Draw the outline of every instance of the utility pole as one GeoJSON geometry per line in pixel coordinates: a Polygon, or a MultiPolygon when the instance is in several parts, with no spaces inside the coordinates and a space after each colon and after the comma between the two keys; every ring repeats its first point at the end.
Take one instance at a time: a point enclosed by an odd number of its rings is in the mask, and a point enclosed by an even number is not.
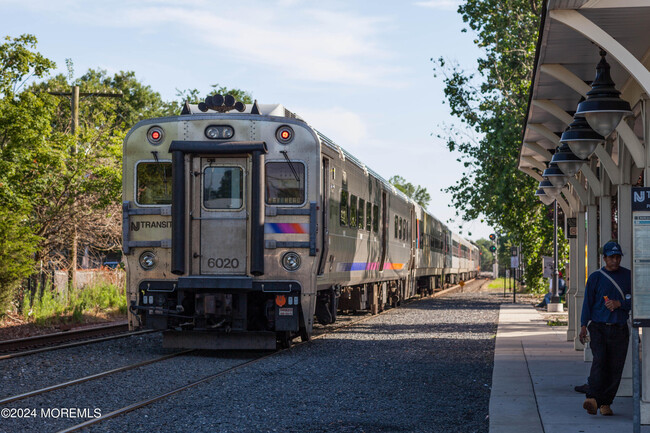
{"type": "MultiPolygon", "coordinates": [[[[122,93],[82,92],[80,92],[79,86],[73,85],[70,92],[47,92],[52,95],[70,97],[71,103],[71,134],[74,138],[74,147],[70,153],[74,158],[77,154],[78,150],[77,138],[79,125],[79,112],[80,96],[107,97],[120,98],[124,97],[122,93]]],[[[70,240],[70,261],[68,275],[68,279],[71,288],[76,289],[77,285],[77,277],[76,272],[78,265],[78,236],[76,223],[73,220],[72,234],[70,240]]],[[[74,199],[72,205],[72,214],[75,215],[76,203],[76,199],[74,199]]]]}

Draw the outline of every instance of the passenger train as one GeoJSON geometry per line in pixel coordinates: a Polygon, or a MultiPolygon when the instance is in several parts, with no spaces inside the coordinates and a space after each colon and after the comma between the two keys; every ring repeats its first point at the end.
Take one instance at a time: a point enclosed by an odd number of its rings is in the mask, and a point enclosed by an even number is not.
{"type": "Polygon", "coordinates": [[[243,104],[231,97],[215,95],[198,105],[185,104],[180,116],[144,120],[135,125],[125,138],[123,156],[123,245],[127,266],[127,290],[130,328],[164,329],[163,346],[214,349],[272,349],[289,346],[294,338],[310,339],[315,319],[322,324],[334,323],[338,311],[378,311],[407,299],[478,275],[479,255],[477,246],[450,231],[445,225],[341,147],[281,105],[243,104]]]}

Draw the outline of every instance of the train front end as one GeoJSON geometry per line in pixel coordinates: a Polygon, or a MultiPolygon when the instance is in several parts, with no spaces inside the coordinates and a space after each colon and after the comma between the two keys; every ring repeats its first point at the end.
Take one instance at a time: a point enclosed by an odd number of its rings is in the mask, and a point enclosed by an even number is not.
{"type": "Polygon", "coordinates": [[[124,147],[123,200],[123,248],[127,260],[129,320],[132,327],[164,330],[164,347],[214,349],[275,349],[276,345],[287,346],[298,334],[305,340],[311,335],[315,306],[317,242],[320,149],[311,128],[280,106],[249,106],[244,113],[224,113],[187,106],[182,116],[148,120],[138,123],[127,136],[124,147]]]}

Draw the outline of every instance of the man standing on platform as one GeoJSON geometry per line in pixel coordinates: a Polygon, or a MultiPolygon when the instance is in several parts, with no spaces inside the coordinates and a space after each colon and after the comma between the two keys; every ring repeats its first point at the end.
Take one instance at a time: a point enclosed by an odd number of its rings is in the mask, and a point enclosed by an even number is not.
{"type": "Polygon", "coordinates": [[[619,386],[626,357],[629,338],[628,318],[631,307],[631,271],[619,265],[623,254],[620,246],[617,242],[611,241],[602,246],[605,266],[589,276],[586,286],[581,318],[581,327],[579,338],[583,345],[587,340],[587,329],[590,336],[590,345],[593,356],[593,360],[588,381],[589,387],[583,407],[590,414],[595,415],[599,408],[603,416],[610,416],[614,414],[610,408],[619,386]]]}

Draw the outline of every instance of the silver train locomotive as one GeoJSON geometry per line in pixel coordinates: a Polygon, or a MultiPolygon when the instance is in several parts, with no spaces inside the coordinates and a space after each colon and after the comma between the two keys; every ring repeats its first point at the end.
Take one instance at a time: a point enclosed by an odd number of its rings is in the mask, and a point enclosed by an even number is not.
{"type": "Polygon", "coordinates": [[[242,104],[216,96],[197,106],[186,104],[180,116],[144,120],[135,125],[125,139],[123,161],[123,248],[126,260],[130,327],[164,329],[164,346],[215,349],[275,349],[277,345],[288,346],[296,336],[309,340],[315,319],[324,325],[335,322],[338,310],[377,312],[402,300],[478,275],[478,248],[455,233],[359,161],[282,105],[242,104]]]}

